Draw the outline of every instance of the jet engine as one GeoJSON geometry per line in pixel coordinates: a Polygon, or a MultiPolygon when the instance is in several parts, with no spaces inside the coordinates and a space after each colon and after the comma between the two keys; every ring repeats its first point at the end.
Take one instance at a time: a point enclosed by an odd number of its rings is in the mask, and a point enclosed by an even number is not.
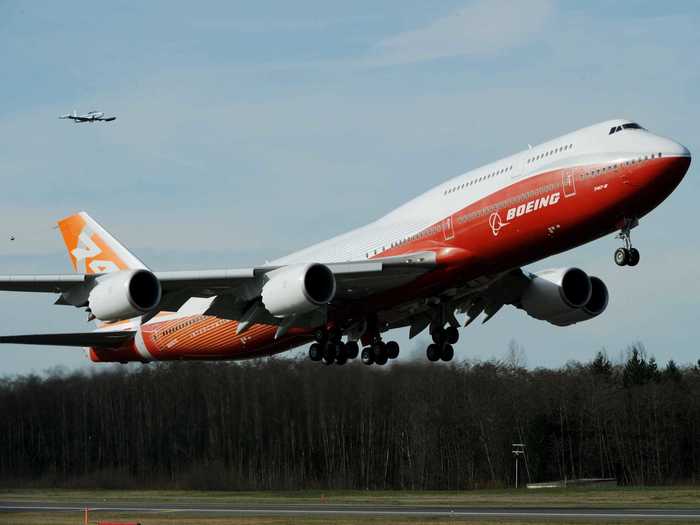
{"type": "Polygon", "coordinates": [[[311,312],[319,307],[332,301],[336,292],[336,282],[333,273],[327,266],[317,263],[286,266],[270,272],[266,275],[267,280],[262,289],[262,301],[266,309],[275,317],[284,317],[311,312]]]}
{"type": "Polygon", "coordinates": [[[594,276],[590,276],[591,288],[591,295],[587,303],[582,307],[576,310],[569,312],[550,320],[551,323],[560,326],[567,326],[582,321],[591,319],[601,314],[607,307],[609,299],[609,295],[607,287],[601,279],[594,276]]]}
{"type": "Polygon", "coordinates": [[[591,278],[583,270],[576,268],[563,268],[539,272],[531,276],[530,282],[521,297],[520,306],[532,317],[562,326],[573,323],[578,321],[568,321],[570,315],[573,320],[579,311],[589,303],[593,294],[591,278]]]}
{"type": "Polygon", "coordinates": [[[104,321],[114,321],[128,319],[142,315],[151,311],[157,307],[160,302],[162,292],[160,282],[154,274],[144,269],[124,270],[98,277],[96,284],[89,293],[88,304],[93,315],[98,319],[104,321]]]}

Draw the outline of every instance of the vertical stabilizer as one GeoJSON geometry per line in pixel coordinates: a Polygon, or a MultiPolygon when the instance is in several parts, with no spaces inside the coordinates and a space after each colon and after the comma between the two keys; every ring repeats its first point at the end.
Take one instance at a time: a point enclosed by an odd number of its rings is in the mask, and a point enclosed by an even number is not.
{"type": "Polygon", "coordinates": [[[106,273],[126,269],[143,269],[147,268],[142,262],[85,212],[81,212],[57,221],[73,267],[76,272],[88,274],[106,273]]]}

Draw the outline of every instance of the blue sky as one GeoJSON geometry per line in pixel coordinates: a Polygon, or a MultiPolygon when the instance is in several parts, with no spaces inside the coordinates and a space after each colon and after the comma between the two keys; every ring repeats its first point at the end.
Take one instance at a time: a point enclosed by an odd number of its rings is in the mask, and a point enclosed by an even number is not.
{"type": "MultiPolygon", "coordinates": [[[[697,101],[700,5],[694,2],[580,2],[478,0],[429,2],[210,2],[147,2],[0,3],[0,63],[4,72],[0,90],[0,211],[0,273],[56,273],[70,270],[54,220],[85,208],[155,269],[237,267],[257,264],[368,222],[445,179],[533,144],[610,117],[633,118],[653,131],[674,138],[694,152],[700,151],[700,112],[697,101]],[[77,125],[55,118],[72,110],[100,109],[119,117],[112,125],[77,125]]],[[[629,344],[640,340],[659,361],[693,362],[700,357],[697,336],[700,256],[695,214],[700,187],[694,164],[680,188],[633,232],[643,260],[635,270],[616,268],[611,257],[618,242],[611,236],[528,268],[532,270],[574,264],[605,279],[612,293],[609,309],[601,318],[563,330],[537,321],[510,307],[487,324],[464,329],[457,351],[459,357],[501,358],[514,338],[524,347],[529,366],[559,366],[571,359],[586,360],[603,347],[616,359],[629,344]]],[[[79,310],[52,306],[53,297],[2,293],[0,299],[0,333],[76,331],[90,328],[79,310]]],[[[88,365],[80,350],[3,346],[0,375],[88,365]]],[[[405,353],[418,353],[423,341],[403,344],[405,353]]]]}

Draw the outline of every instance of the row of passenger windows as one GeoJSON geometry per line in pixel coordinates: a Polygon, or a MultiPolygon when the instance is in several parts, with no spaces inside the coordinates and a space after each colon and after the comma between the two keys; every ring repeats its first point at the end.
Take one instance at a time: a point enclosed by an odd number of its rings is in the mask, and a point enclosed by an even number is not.
{"type": "Polygon", "coordinates": [[[170,335],[188,326],[195,324],[198,320],[197,318],[193,318],[178,324],[172,327],[166,329],[158,333],[154,333],[154,340],[158,338],[158,337],[170,335]]]}
{"type": "Polygon", "coordinates": [[[573,144],[568,144],[561,146],[537,155],[528,159],[527,162],[529,164],[545,158],[562,152],[567,151],[572,148],[573,148],[573,144]]]}
{"type": "Polygon", "coordinates": [[[541,186],[535,189],[501,201],[486,207],[458,217],[457,222],[461,224],[482,216],[492,213],[500,209],[508,207],[509,208],[520,202],[529,200],[538,195],[552,192],[560,188],[560,183],[553,183],[541,186]]]}
{"type": "MultiPolygon", "coordinates": [[[[457,217],[457,222],[461,224],[482,216],[489,214],[506,207],[511,207],[520,202],[529,200],[538,195],[555,191],[561,186],[557,183],[553,183],[538,187],[534,190],[526,192],[473,212],[457,217]]],[[[390,244],[390,249],[408,242],[430,237],[442,231],[443,227],[442,223],[438,223],[416,234],[401,239],[390,244]]],[[[577,174],[576,179],[583,180],[598,176],[608,171],[618,168],[619,164],[615,163],[604,167],[577,174]]],[[[444,194],[450,193],[512,169],[512,165],[508,167],[494,172],[487,175],[445,191],[444,194]]],[[[663,157],[661,152],[643,156],[625,162],[619,165],[630,166],[646,160],[663,157]]],[[[366,253],[367,258],[387,250],[385,246],[366,253]]],[[[573,145],[568,145],[551,151],[557,152],[569,149],[573,145]]]]}
{"type": "Polygon", "coordinates": [[[605,173],[623,166],[629,166],[640,163],[640,162],[657,158],[661,158],[662,154],[661,152],[649,155],[641,156],[635,159],[630,160],[620,164],[614,163],[604,167],[595,169],[577,174],[576,179],[583,180],[596,177],[605,173]]]}
{"type": "Polygon", "coordinates": [[[477,178],[466,182],[443,191],[443,196],[466,188],[483,181],[505,173],[511,171],[513,167],[512,165],[491,172],[486,175],[477,178]]]}
{"type": "Polygon", "coordinates": [[[623,130],[624,129],[636,129],[645,130],[645,128],[641,127],[639,124],[635,123],[627,123],[629,124],[625,124],[618,126],[614,126],[610,128],[609,135],[611,135],[618,132],[623,130]]]}

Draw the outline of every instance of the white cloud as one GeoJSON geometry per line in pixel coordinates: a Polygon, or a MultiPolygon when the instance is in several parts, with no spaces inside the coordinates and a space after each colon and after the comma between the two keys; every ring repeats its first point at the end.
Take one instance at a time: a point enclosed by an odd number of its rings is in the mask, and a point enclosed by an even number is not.
{"type": "Polygon", "coordinates": [[[380,65],[412,63],[457,56],[489,56],[511,48],[518,47],[540,32],[552,14],[553,6],[549,0],[520,1],[516,0],[479,0],[444,17],[435,20],[425,27],[400,33],[380,41],[375,47],[370,63],[380,65]]]}

